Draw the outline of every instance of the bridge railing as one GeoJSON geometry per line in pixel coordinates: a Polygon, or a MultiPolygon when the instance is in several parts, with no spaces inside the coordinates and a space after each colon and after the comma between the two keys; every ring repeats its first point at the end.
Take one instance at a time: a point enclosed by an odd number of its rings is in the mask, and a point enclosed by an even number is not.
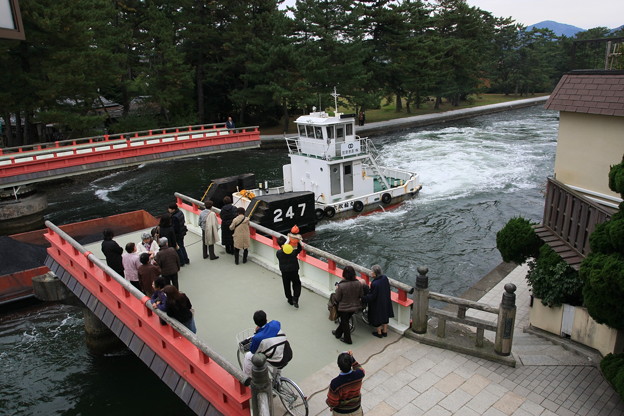
{"type": "Polygon", "coordinates": [[[24,148],[8,149],[9,153],[3,153],[0,148],[0,185],[11,186],[13,182],[30,183],[39,179],[83,173],[82,167],[98,163],[97,169],[111,168],[110,162],[118,160],[134,161],[139,159],[138,163],[153,160],[153,155],[162,153],[183,154],[195,153],[207,148],[225,148],[232,145],[260,140],[260,134],[257,126],[234,129],[216,128],[212,125],[204,125],[197,129],[190,128],[156,134],[149,130],[146,135],[141,134],[97,137],[69,143],[58,142],[38,145],[33,149],[24,152],[24,148]]]}
{"type": "MultiPolygon", "coordinates": [[[[45,236],[51,245],[47,252],[58,264],[76,279],[76,283],[86,289],[137,337],[204,398],[223,414],[232,415],[249,415],[251,391],[247,386],[249,379],[239,368],[234,366],[198,338],[176,320],[159,311],[153,311],[149,298],[51,222],[46,221],[47,232],[45,236]],[[166,321],[169,325],[161,325],[159,319],[166,321]]],[[[128,347],[134,349],[133,340],[128,347]]],[[[167,372],[163,369],[163,377],[167,377],[167,372]]]]}
{"type": "Polygon", "coordinates": [[[204,131],[225,131],[221,134],[227,134],[229,131],[234,132],[257,128],[258,127],[245,127],[238,129],[227,130],[224,123],[213,123],[206,124],[158,129],[153,129],[140,131],[88,137],[55,141],[21,146],[0,148],[0,156],[9,154],[34,152],[49,149],[55,150],[65,147],[72,147],[82,145],[90,146],[94,144],[119,140],[124,141],[128,139],[147,138],[152,138],[158,136],[170,136],[189,133],[200,133],[204,131]]]}
{"type": "MultiPolygon", "coordinates": [[[[335,289],[335,283],[342,281],[342,271],[341,267],[352,266],[359,275],[360,280],[370,283],[371,270],[362,266],[307,244],[303,244],[303,249],[299,255],[300,265],[300,273],[302,284],[309,289],[327,298],[335,289]]],[[[255,223],[250,222],[251,244],[249,252],[256,262],[266,268],[279,274],[279,264],[275,254],[279,247],[277,241],[281,234],[255,223]]],[[[391,296],[395,318],[390,320],[390,325],[402,333],[410,327],[412,299],[407,296],[414,291],[413,287],[391,278],[389,278],[392,289],[391,296]]],[[[197,234],[203,235],[198,222],[200,213],[204,208],[203,202],[179,193],[175,193],[178,206],[185,215],[185,222],[188,228],[197,234]]],[[[217,214],[221,211],[216,208],[212,208],[217,214]]]]}
{"type": "Polygon", "coordinates": [[[186,128],[177,128],[158,130],[91,137],[72,140],[58,141],[18,147],[0,148],[0,165],[7,163],[34,160],[39,156],[45,156],[47,160],[51,155],[58,156],[67,156],[78,154],[130,146],[136,146],[160,143],[167,139],[171,141],[177,140],[200,139],[252,132],[258,132],[258,126],[254,126],[231,129],[214,125],[201,125],[199,126],[190,126],[186,128]]]}
{"type": "Polygon", "coordinates": [[[516,286],[512,284],[506,284],[502,300],[498,308],[482,303],[429,291],[428,285],[427,268],[418,267],[419,275],[416,279],[416,288],[414,299],[413,317],[411,326],[413,331],[418,334],[424,334],[428,333],[429,317],[435,317],[438,321],[436,334],[439,339],[446,338],[446,323],[449,321],[476,328],[476,336],[475,345],[480,348],[484,346],[484,330],[495,331],[495,339],[494,350],[496,354],[503,356],[510,355],[512,346],[516,312],[515,299],[516,286]],[[468,308],[496,315],[496,321],[491,321],[465,315],[468,308]],[[430,304],[430,299],[458,307],[456,314],[445,309],[434,308],[430,304]]]}

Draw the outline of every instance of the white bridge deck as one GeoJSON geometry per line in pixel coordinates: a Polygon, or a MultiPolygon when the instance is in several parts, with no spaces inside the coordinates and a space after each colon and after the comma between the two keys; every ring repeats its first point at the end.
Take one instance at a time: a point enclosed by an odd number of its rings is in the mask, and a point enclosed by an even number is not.
{"type": "MultiPolygon", "coordinates": [[[[223,247],[216,245],[216,253],[220,258],[212,261],[202,258],[200,237],[190,231],[184,240],[191,262],[179,271],[179,289],[187,295],[193,304],[198,337],[226,359],[237,366],[236,349],[236,336],[241,330],[255,326],[252,319],[253,313],[259,309],[265,310],[269,319],[279,320],[291,343],[294,354],[293,359],[282,373],[297,382],[307,396],[327,386],[331,379],[337,375],[336,357],[340,352],[351,349],[361,362],[380,351],[398,338],[398,334],[392,333],[387,338],[379,339],[371,335],[372,328],[358,319],[352,345],[345,344],[330,334],[336,325],[328,319],[327,298],[303,287],[298,309],[288,304],[285,298],[280,275],[254,262],[253,252],[246,264],[235,265],[233,256],[226,254],[223,247]]],[[[115,241],[124,248],[127,242],[139,243],[141,231],[115,236],[115,241]]],[[[104,259],[99,242],[84,246],[100,259],[104,259]]]]}

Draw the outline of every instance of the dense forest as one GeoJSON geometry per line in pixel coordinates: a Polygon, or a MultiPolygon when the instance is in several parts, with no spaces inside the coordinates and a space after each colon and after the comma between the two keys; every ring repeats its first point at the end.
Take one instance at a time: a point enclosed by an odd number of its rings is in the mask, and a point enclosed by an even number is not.
{"type": "MultiPolygon", "coordinates": [[[[378,107],[384,96],[396,100],[397,111],[409,112],[427,99],[458,104],[472,94],[486,92],[523,95],[550,91],[564,72],[577,68],[601,68],[593,61],[604,59],[604,47],[576,54],[576,62],[571,62],[573,39],[557,36],[545,29],[528,30],[509,18],[502,18],[458,0],[419,1],[401,0],[298,0],[293,8],[284,8],[281,0],[20,0],[26,41],[0,40],[0,117],[4,122],[5,145],[14,146],[59,138],[73,138],[112,132],[221,121],[231,114],[239,125],[274,125],[288,122],[288,116],[314,106],[331,107],[330,93],[337,87],[343,103],[357,111],[378,107]],[[95,108],[105,108],[104,101],[120,103],[120,113],[113,117],[108,111],[94,112],[95,108]],[[53,138],[44,127],[53,126],[53,138]]],[[[579,40],[624,35],[597,28],[576,35],[579,40]]]]}

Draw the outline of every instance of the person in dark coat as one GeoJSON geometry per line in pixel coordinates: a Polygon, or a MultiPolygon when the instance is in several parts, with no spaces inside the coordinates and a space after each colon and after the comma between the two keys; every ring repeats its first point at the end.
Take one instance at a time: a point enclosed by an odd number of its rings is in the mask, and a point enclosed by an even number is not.
{"type": "Polygon", "coordinates": [[[371,333],[378,338],[387,337],[389,318],[394,317],[392,305],[390,285],[387,276],[383,275],[381,267],[378,264],[371,267],[373,280],[371,283],[371,287],[370,291],[367,295],[363,296],[363,300],[368,304],[368,316],[370,325],[378,328],[371,333]]]}
{"type": "Polygon", "coordinates": [[[177,252],[173,247],[168,247],[167,237],[161,237],[159,241],[160,250],[156,255],[154,259],[157,265],[160,267],[162,276],[168,285],[172,285],[179,289],[178,280],[178,275],[181,265],[177,252]]]}
{"type": "Polygon", "coordinates": [[[188,230],[185,224],[185,219],[184,214],[178,207],[176,203],[171,203],[168,207],[168,212],[171,216],[172,224],[174,230],[177,246],[177,252],[180,259],[182,265],[191,263],[184,245],[184,238],[188,230]]]}
{"type": "Polygon", "coordinates": [[[335,299],[339,306],[337,306],[340,322],[338,328],[332,331],[332,334],[346,344],[352,344],[351,335],[349,325],[349,321],[352,315],[361,309],[361,300],[363,293],[363,285],[357,280],[355,271],[352,266],[346,266],[343,270],[342,277],[345,279],[337,284],[335,295],[335,299]]]}
{"type": "Polygon", "coordinates": [[[282,235],[278,240],[281,249],[276,252],[282,277],[283,286],[285,295],[289,304],[294,306],[296,308],[300,308],[298,303],[301,292],[301,283],[298,271],[299,271],[299,265],[297,257],[302,249],[302,245],[298,244],[296,248],[293,249],[292,245],[286,243],[286,239],[282,235]]]}
{"type": "Polygon", "coordinates": [[[229,228],[232,222],[237,216],[237,209],[232,205],[232,201],[230,197],[226,196],[223,200],[223,205],[221,209],[220,215],[221,219],[221,243],[225,246],[226,253],[230,254],[234,254],[234,248],[233,231],[229,228]]]}
{"type": "Polygon", "coordinates": [[[154,290],[153,285],[154,281],[161,275],[161,271],[160,267],[150,262],[150,253],[142,253],[139,257],[141,265],[138,269],[138,274],[139,282],[141,289],[146,296],[151,296],[154,290]]]}
{"type": "Polygon", "coordinates": [[[177,288],[170,285],[163,287],[163,291],[166,295],[166,301],[164,305],[164,310],[168,316],[177,320],[186,327],[193,333],[197,333],[196,325],[194,319],[194,311],[191,302],[185,293],[179,292],[177,288]]]}
{"type": "Polygon", "coordinates": [[[101,246],[102,252],[105,256],[107,265],[111,268],[121,276],[124,277],[124,270],[122,260],[123,248],[119,246],[117,242],[113,240],[114,234],[112,230],[107,228],[103,230],[103,240],[101,246]]]}
{"type": "Polygon", "coordinates": [[[166,213],[161,216],[157,227],[157,235],[158,239],[156,241],[160,244],[159,240],[163,237],[167,239],[168,247],[172,248],[177,252],[178,243],[177,243],[175,231],[173,226],[173,222],[170,214],[166,213]]]}

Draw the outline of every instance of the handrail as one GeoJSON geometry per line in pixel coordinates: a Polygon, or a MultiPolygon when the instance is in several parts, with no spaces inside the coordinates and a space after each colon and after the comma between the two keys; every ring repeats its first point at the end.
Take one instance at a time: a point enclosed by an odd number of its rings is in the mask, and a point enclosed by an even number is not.
{"type": "Polygon", "coordinates": [[[490,313],[497,314],[499,313],[499,308],[493,307],[487,304],[482,303],[470,300],[434,292],[429,292],[429,298],[435,300],[459,306],[461,307],[474,309],[490,313]]]}
{"type": "Polygon", "coordinates": [[[162,353],[169,356],[167,363],[173,369],[218,409],[225,414],[236,410],[236,414],[248,414],[245,396],[250,394],[246,387],[250,382],[250,378],[202,341],[194,334],[176,320],[159,311],[154,311],[149,298],[120,276],[105,263],[77,242],[70,236],[50,221],[44,222],[49,231],[46,237],[53,245],[48,250],[52,258],[69,272],[87,290],[116,315],[118,319],[130,328],[143,328],[134,334],[157,354],[162,353]],[[226,371],[232,378],[233,384],[222,382],[226,371]],[[155,315],[165,321],[170,327],[161,326],[155,315]],[[195,347],[200,354],[192,354],[191,346],[195,347]],[[113,281],[119,285],[110,285],[113,281]],[[106,273],[98,277],[101,272],[106,273]]]}
{"type": "MultiPolygon", "coordinates": [[[[63,142],[49,142],[31,146],[39,148],[23,151],[24,147],[10,148],[6,148],[0,149],[0,160],[8,160],[16,158],[23,158],[55,153],[61,153],[68,152],[72,150],[78,150],[103,147],[152,140],[159,140],[173,137],[173,138],[204,134],[202,138],[213,137],[215,136],[206,136],[207,133],[216,132],[216,136],[245,133],[248,131],[254,131],[258,129],[258,126],[251,126],[231,130],[220,128],[173,132],[168,133],[154,134],[147,136],[125,136],[122,134],[117,138],[111,138],[108,136],[104,136],[102,141],[98,135],[97,140],[83,143],[77,143],[77,141],[64,141],[71,143],[67,145],[58,145],[63,142]],[[17,148],[20,151],[10,151],[17,148]],[[222,134],[225,130],[227,134],[222,134]],[[44,145],[50,145],[49,147],[44,145]]],[[[83,140],[91,140],[94,138],[87,138],[83,140]]]]}
{"type": "Polygon", "coordinates": [[[516,285],[509,283],[505,285],[501,303],[498,308],[483,303],[437,293],[429,291],[428,267],[418,267],[418,275],[416,279],[416,290],[414,296],[414,307],[412,311],[412,330],[417,334],[424,334],[425,338],[420,340],[426,340],[429,324],[429,317],[438,317],[437,330],[438,343],[442,343],[452,349],[461,350],[468,353],[474,353],[470,350],[463,350],[461,346],[452,344],[453,342],[442,341],[446,336],[446,322],[449,321],[471,326],[476,328],[476,336],[475,345],[480,348],[484,347],[484,330],[495,331],[494,352],[499,355],[506,356],[510,355],[513,339],[513,332],[516,312],[515,299],[516,285]],[[496,321],[492,322],[478,318],[465,316],[468,308],[476,309],[496,315],[496,321]],[[459,307],[456,315],[449,311],[431,307],[428,303],[430,299],[442,301],[459,307]]]}
{"type": "MultiPolygon", "coordinates": [[[[305,251],[319,257],[326,258],[340,265],[347,266],[352,266],[356,272],[366,275],[368,277],[372,276],[372,271],[369,269],[357,264],[305,243],[302,243],[305,251]]],[[[263,226],[250,221],[250,226],[260,232],[271,236],[272,237],[278,238],[284,235],[263,226]]],[[[406,284],[391,278],[388,278],[391,286],[397,289],[405,292],[409,294],[413,293],[414,289],[412,286],[406,284]]],[[[179,199],[190,203],[201,209],[205,209],[204,203],[191,197],[176,192],[174,196],[179,199]]],[[[213,206],[212,210],[217,213],[221,213],[219,209],[213,206]]]]}
{"type": "MultiPolygon", "coordinates": [[[[87,141],[89,142],[98,141],[125,140],[129,137],[135,138],[140,137],[153,137],[161,135],[169,135],[179,133],[203,131],[205,127],[211,126],[210,130],[226,129],[224,123],[209,123],[207,124],[201,124],[182,127],[183,126],[159,129],[155,129],[105,135],[85,137],[74,139],[69,139],[57,141],[40,143],[23,146],[6,147],[1,150],[5,153],[9,152],[14,153],[23,153],[23,149],[31,147],[34,151],[38,147],[49,145],[55,148],[66,146],[73,146],[82,141],[87,141]],[[153,134],[158,131],[162,133],[153,134]],[[200,129],[192,130],[195,128],[202,128],[200,129]],[[143,136],[139,136],[145,133],[143,136]]],[[[253,127],[257,128],[257,126],[244,127],[247,128],[253,127]]]]}

